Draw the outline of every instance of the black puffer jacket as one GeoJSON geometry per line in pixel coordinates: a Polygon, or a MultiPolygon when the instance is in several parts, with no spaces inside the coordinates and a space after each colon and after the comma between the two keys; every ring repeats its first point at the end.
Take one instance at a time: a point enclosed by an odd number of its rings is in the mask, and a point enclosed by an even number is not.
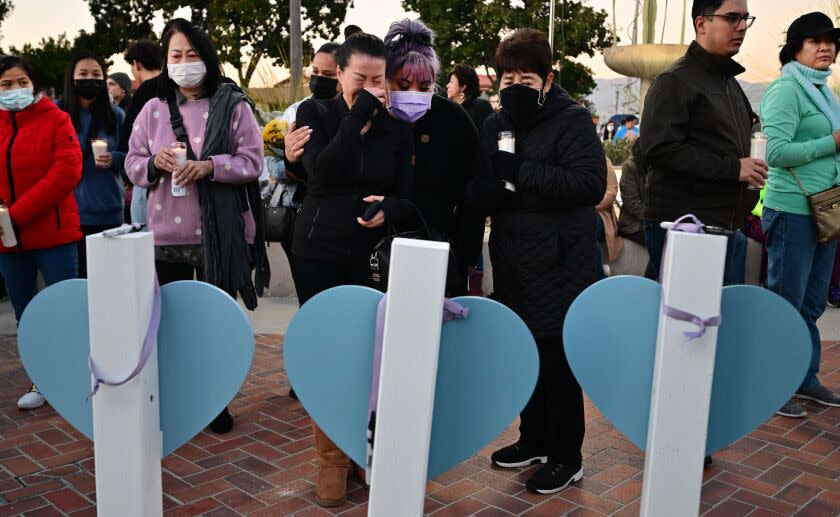
{"type": "MultiPolygon", "coordinates": [[[[488,161],[470,191],[477,204],[486,212],[492,214],[490,253],[493,268],[494,298],[514,310],[526,323],[536,337],[561,336],[565,315],[574,299],[596,279],[596,231],[594,206],[600,202],[606,191],[606,157],[591,121],[591,115],[559,87],[553,86],[539,112],[536,125],[532,129],[515,130],[516,153],[525,159],[518,173],[516,183],[517,191],[501,201],[494,189],[503,182],[495,178],[488,161]]],[[[498,150],[498,132],[514,128],[504,111],[488,117],[481,133],[482,148],[488,157],[498,150]]]]}

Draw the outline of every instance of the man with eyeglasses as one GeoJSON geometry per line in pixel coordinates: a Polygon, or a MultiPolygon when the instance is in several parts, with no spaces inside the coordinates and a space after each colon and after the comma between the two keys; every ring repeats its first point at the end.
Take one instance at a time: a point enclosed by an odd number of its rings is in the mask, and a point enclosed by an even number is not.
{"type": "Polygon", "coordinates": [[[758,201],[758,191],[747,188],[763,186],[769,168],[764,161],[750,158],[751,118],[752,110],[748,100],[735,77],[746,70],[731,58],[739,52],[747,31],[756,18],[748,13],[747,0],[694,0],[692,15],[696,36],[685,56],[657,77],[648,92],[644,106],[644,127],[640,139],[642,152],[648,167],[647,204],[645,212],[645,234],[650,256],[646,276],[658,281],[666,231],[659,227],[662,221],[672,221],[685,214],[695,214],[705,225],[723,228],[729,235],[724,282],[728,285],[743,283],[746,252],[746,238],[740,231],[746,216],[758,201]]]}

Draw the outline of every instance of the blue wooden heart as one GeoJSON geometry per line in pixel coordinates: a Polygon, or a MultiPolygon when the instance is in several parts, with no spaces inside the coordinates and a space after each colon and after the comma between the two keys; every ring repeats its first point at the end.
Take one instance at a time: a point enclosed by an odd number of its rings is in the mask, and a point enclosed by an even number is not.
{"type": "MultiPolygon", "coordinates": [[[[803,380],[810,361],[810,334],[800,315],[786,300],[767,290],[751,286],[731,286],[723,289],[721,308],[722,321],[718,334],[706,450],[707,455],[729,446],[762,424],[791,397],[803,380]]],[[[644,450],[646,446],[658,321],[660,310],[660,284],[644,278],[624,276],[606,279],[592,286],[577,298],[570,309],[564,324],[564,343],[571,368],[584,390],[601,412],[638,447],[644,450]]]]}
{"type": "MultiPolygon", "coordinates": [[[[528,401],[536,383],[539,361],[534,339],[522,320],[508,308],[492,300],[472,297],[454,299],[472,311],[468,319],[445,322],[442,329],[428,470],[428,478],[433,478],[472,456],[509,426],[528,401]]],[[[305,304],[291,322],[284,343],[285,366],[290,380],[307,411],[330,438],[358,464],[365,465],[368,399],[370,390],[376,312],[382,293],[365,287],[341,286],[321,293],[305,304]]]]}
{"type": "MultiPolygon", "coordinates": [[[[159,376],[160,420],[163,436],[163,456],[167,455],[197,435],[237,393],[249,370],[254,350],[254,339],[248,319],[238,304],[228,295],[214,286],[202,282],[182,281],[161,287],[161,318],[157,345],[159,376]]],[[[28,374],[48,401],[63,417],[88,438],[93,439],[92,403],[85,400],[91,390],[91,378],[87,365],[89,346],[87,280],[68,280],[46,288],[30,303],[21,319],[18,331],[18,343],[21,359],[28,374]]],[[[113,372],[118,376],[125,372],[113,372]]]]}

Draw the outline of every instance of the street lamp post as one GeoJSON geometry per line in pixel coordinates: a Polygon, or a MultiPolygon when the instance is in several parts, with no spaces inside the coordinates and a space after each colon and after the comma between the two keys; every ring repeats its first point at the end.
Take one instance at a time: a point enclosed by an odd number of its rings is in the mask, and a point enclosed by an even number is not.
{"type": "Polygon", "coordinates": [[[302,50],[301,27],[301,4],[300,0],[290,0],[290,67],[291,79],[290,102],[293,101],[300,90],[302,85],[302,50]]]}

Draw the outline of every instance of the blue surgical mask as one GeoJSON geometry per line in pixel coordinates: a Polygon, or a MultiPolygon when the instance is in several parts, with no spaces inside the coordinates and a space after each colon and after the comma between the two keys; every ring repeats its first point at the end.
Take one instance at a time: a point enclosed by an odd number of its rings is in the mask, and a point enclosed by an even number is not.
{"type": "Polygon", "coordinates": [[[403,91],[396,90],[389,93],[391,113],[397,118],[406,122],[411,123],[415,122],[428,112],[431,107],[433,92],[403,91]]]}
{"type": "Polygon", "coordinates": [[[0,110],[13,111],[20,111],[34,102],[33,87],[26,87],[9,90],[0,90],[0,110]]]}

